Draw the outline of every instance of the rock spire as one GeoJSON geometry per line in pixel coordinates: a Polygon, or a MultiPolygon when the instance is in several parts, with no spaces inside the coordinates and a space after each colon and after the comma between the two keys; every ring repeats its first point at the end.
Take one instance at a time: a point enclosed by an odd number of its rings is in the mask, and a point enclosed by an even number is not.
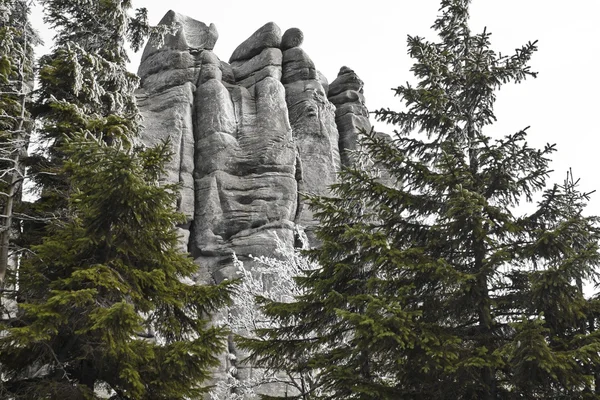
{"type": "Polygon", "coordinates": [[[343,67],[338,76],[330,85],[301,46],[304,36],[300,29],[290,28],[282,34],[280,28],[272,22],[267,23],[239,45],[226,63],[213,52],[218,35],[216,28],[169,10],[160,24],[177,25],[176,33],[166,37],[161,47],[150,44],[145,49],[138,73],[142,82],[137,94],[143,121],[142,142],[151,145],[169,139],[175,156],[167,168],[166,181],[181,183],[181,193],[177,208],[187,216],[187,222],[179,227],[183,246],[191,253],[199,267],[197,280],[205,284],[237,277],[232,262],[233,252],[250,269],[254,263],[250,256],[274,256],[277,240],[290,248],[296,243],[299,230],[305,231],[312,244],[317,244],[313,234],[315,222],[302,197],[302,193],[326,194],[342,164],[351,162],[346,150],[356,149],[356,137],[360,129],[370,129],[363,93],[363,83],[351,69],[343,67]]]}

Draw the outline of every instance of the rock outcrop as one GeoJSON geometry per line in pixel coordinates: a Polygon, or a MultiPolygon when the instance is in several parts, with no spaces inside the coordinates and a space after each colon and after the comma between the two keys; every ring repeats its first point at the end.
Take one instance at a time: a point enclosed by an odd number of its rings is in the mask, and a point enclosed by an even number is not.
{"type": "Polygon", "coordinates": [[[278,27],[269,22],[236,49],[230,65],[234,83],[225,82],[213,72],[221,63],[211,51],[200,55],[203,61],[195,97],[195,182],[196,204],[190,250],[201,266],[216,281],[232,277],[231,255],[234,251],[242,258],[247,254],[262,255],[274,250],[274,240],[276,236],[286,243],[293,243],[293,223],[297,207],[296,152],[285,100],[285,90],[281,80],[282,51],[278,48],[282,37],[278,27]]]}
{"type": "Polygon", "coordinates": [[[346,67],[342,67],[337,77],[329,86],[328,97],[329,101],[334,104],[336,108],[335,117],[340,136],[339,145],[343,165],[351,165],[352,151],[356,149],[358,135],[362,131],[369,132],[371,128],[368,111],[365,104],[365,100],[363,92],[363,81],[356,75],[354,71],[346,67]]]}
{"type": "Polygon", "coordinates": [[[356,137],[360,129],[370,129],[367,110],[364,103],[363,84],[353,71],[344,66],[331,86],[302,48],[303,32],[296,28],[289,29],[283,34],[275,23],[267,23],[236,48],[226,64],[213,51],[218,35],[215,27],[170,11],[160,23],[177,26],[176,32],[166,37],[162,46],[147,45],[139,70],[141,86],[138,92],[138,104],[144,119],[142,141],[150,145],[169,139],[175,155],[167,169],[166,180],[183,186],[177,208],[187,216],[187,222],[181,225],[182,246],[190,252],[198,265],[197,282],[212,283],[237,277],[231,260],[234,253],[251,269],[254,262],[250,256],[273,256],[278,242],[290,248],[294,247],[299,230],[305,230],[312,245],[318,244],[313,234],[315,223],[302,194],[327,194],[342,164],[352,162],[346,151],[356,149],[356,137]]]}
{"type": "Polygon", "coordinates": [[[285,87],[286,101],[289,112],[289,118],[297,150],[298,158],[296,173],[299,182],[298,189],[300,195],[298,203],[298,208],[295,222],[302,225],[305,229],[309,239],[313,244],[317,241],[312,233],[315,225],[314,218],[301,195],[310,193],[327,194],[329,186],[335,182],[337,173],[340,167],[339,136],[335,121],[335,108],[332,103],[327,100],[327,91],[321,82],[324,78],[316,69],[314,64],[308,55],[300,48],[303,38],[302,32],[296,28],[291,28],[285,32],[281,46],[286,48],[283,53],[282,81],[285,87]]]}

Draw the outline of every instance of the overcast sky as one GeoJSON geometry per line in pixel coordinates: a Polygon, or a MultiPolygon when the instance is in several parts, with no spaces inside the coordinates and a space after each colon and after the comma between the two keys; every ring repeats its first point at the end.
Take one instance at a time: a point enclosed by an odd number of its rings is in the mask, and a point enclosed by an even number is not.
{"type": "MultiPolygon", "coordinates": [[[[471,29],[478,33],[486,26],[492,34],[492,45],[495,50],[507,55],[528,41],[538,40],[539,49],[532,61],[532,69],[539,72],[538,78],[529,80],[519,85],[507,85],[499,92],[495,110],[499,121],[488,131],[495,135],[510,134],[530,125],[529,142],[539,148],[548,142],[557,144],[558,151],[554,154],[552,167],[557,171],[551,181],[562,181],[569,166],[582,181],[582,189],[590,191],[600,187],[600,165],[598,117],[600,113],[600,22],[600,0],[473,0],[471,10],[471,29]]],[[[209,24],[214,22],[220,35],[214,52],[226,62],[236,46],[266,22],[273,21],[284,31],[291,27],[301,28],[305,37],[303,48],[331,83],[343,65],[355,70],[364,82],[367,105],[371,110],[383,107],[398,108],[399,103],[390,89],[407,81],[415,82],[409,70],[413,62],[407,57],[406,35],[435,37],[430,28],[438,14],[439,2],[435,0],[307,0],[290,2],[277,0],[231,0],[209,1],[171,0],[133,0],[134,7],[147,7],[151,23],[156,23],[170,9],[209,24]]],[[[600,215],[600,192],[592,196],[589,212],[600,215]]],[[[132,56],[132,70],[136,71],[140,54],[132,56]]],[[[379,131],[391,131],[389,126],[374,124],[379,131]]],[[[40,27],[40,16],[37,10],[32,17],[40,27]]]]}

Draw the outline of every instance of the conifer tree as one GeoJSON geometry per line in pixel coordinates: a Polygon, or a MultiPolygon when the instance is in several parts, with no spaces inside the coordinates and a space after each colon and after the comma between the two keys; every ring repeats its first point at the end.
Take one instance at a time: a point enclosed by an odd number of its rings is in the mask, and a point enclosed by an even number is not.
{"type": "Polygon", "coordinates": [[[63,208],[69,189],[61,172],[61,166],[65,156],[61,152],[61,142],[74,132],[86,131],[110,144],[129,148],[136,141],[140,119],[135,100],[134,92],[138,84],[138,77],[126,69],[127,59],[126,44],[138,51],[149,33],[158,33],[154,36],[160,39],[169,27],[149,27],[145,9],[137,9],[134,17],[129,15],[132,5],[130,0],[96,0],[92,1],[50,0],[41,0],[40,4],[44,7],[45,19],[55,30],[55,45],[51,53],[42,57],[40,61],[38,97],[34,109],[34,115],[41,125],[40,134],[46,142],[43,153],[36,154],[31,161],[32,175],[40,188],[41,200],[34,205],[39,215],[57,217],[63,208]]]}
{"type": "Polygon", "coordinates": [[[408,37],[408,54],[416,61],[412,68],[418,84],[401,86],[394,90],[406,105],[402,111],[379,110],[376,117],[397,127],[395,140],[388,141],[373,133],[365,133],[361,141],[362,157],[385,172],[384,180],[375,168],[350,167],[342,172],[331,197],[311,197],[313,209],[321,224],[317,234],[323,245],[308,254],[323,267],[298,278],[299,286],[307,291],[290,304],[271,302],[263,310],[282,327],[258,330],[259,339],[242,342],[258,365],[277,367],[283,361],[307,355],[307,366],[317,371],[325,394],[313,398],[342,399],[405,399],[598,398],[598,373],[600,342],[595,327],[598,301],[585,299],[581,283],[598,279],[600,229],[597,218],[583,214],[588,194],[579,192],[571,175],[563,185],[548,186],[550,154],[555,151],[553,144],[537,150],[526,143],[526,128],[500,138],[491,138],[485,129],[496,120],[493,109],[497,91],[502,85],[535,76],[527,65],[537,46],[530,41],[509,57],[492,51],[488,31],[473,35],[468,26],[470,0],[444,0],[433,28],[440,37],[437,43],[418,37],[408,37]],[[519,205],[530,202],[537,210],[519,217],[519,205]]]}
{"type": "Polygon", "coordinates": [[[0,283],[3,283],[6,271],[13,258],[10,250],[12,238],[15,234],[15,207],[21,196],[21,189],[25,171],[23,161],[26,155],[32,125],[29,112],[33,82],[33,46],[40,42],[30,24],[28,16],[30,5],[28,1],[20,0],[0,0],[0,192],[1,223],[0,228],[0,283]]]}
{"type": "Polygon", "coordinates": [[[38,155],[33,167],[42,195],[35,205],[41,215],[52,212],[53,217],[28,239],[30,253],[22,258],[18,273],[12,276],[16,289],[13,298],[19,304],[17,313],[2,321],[0,343],[0,397],[15,399],[88,399],[106,395],[113,399],[174,399],[197,398],[205,392],[204,385],[217,361],[216,356],[224,350],[226,331],[209,323],[210,313],[228,302],[230,284],[199,286],[186,284],[197,269],[187,254],[180,252],[175,226],[182,218],[174,211],[178,186],[162,185],[163,166],[170,156],[168,143],[145,150],[135,144],[140,119],[133,94],[138,79],[126,70],[125,38],[131,38],[135,48],[149,31],[143,10],[129,18],[130,1],[117,0],[70,1],[42,0],[48,20],[57,31],[55,49],[41,60],[39,97],[34,111],[41,124],[41,133],[48,142],[47,152],[38,155]]]}
{"type": "Polygon", "coordinates": [[[69,157],[65,164],[71,188],[68,211],[72,218],[54,221],[42,244],[32,247],[35,256],[25,258],[19,270],[21,277],[17,293],[20,311],[18,317],[3,323],[0,341],[0,369],[3,379],[0,392],[3,398],[24,399],[93,399],[96,393],[108,393],[112,399],[171,399],[198,398],[205,390],[201,383],[208,379],[212,368],[218,364],[217,355],[225,349],[226,333],[223,328],[209,326],[209,315],[216,309],[225,305],[229,296],[229,283],[213,286],[183,284],[196,272],[197,267],[188,256],[180,251],[175,226],[183,217],[173,210],[177,187],[159,184],[168,149],[167,144],[152,149],[125,151],[90,137],[88,132],[66,140],[61,150],[69,157]]]}

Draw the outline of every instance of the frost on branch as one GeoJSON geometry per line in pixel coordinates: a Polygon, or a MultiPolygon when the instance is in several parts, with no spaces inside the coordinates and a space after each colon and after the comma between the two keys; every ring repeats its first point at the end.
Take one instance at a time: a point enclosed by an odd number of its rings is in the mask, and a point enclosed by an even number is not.
{"type": "MultiPolygon", "coordinates": [[[[294,278],[302,275],[307,271],[318,268],[317,264],[309,260],[297,249],[289,249],[280,239],[276,239],[277,250],[273,257],[250,257],[253,261],[251,269],[247,268],[234,252],[233,263],[241,280],[232,299],[232,306],[226,310],[226,323],[233,332],[245,337],[256,338],[255,330],[260,329],[277,327],[276,322],[262,312],[257,303],[257,298],[264,298],[271,301],[288,303],[293,302],[296,297],[303,294],[303,289],[298,286],[294,278]]],[[[306,377],[298,377],[295,373],[279,372],[264,368],[252,368],[244,362],[244,356],[239,354],[239,350],[235,348],[230,350],[228,357],[230,366],[227,371],[228,379],[217,383],[209,396],[210,400],[220,400],[257,399],[259,395],[276,391],[278,395],[297,395],[305,384],[306,377]],[[238,367],[244,366],[251,370],[251,376],[241,379],[238,367]]],[[[303,249],[309,246],[304,231],[299,230],[298,235],[301,239],[303,249]]]]}

